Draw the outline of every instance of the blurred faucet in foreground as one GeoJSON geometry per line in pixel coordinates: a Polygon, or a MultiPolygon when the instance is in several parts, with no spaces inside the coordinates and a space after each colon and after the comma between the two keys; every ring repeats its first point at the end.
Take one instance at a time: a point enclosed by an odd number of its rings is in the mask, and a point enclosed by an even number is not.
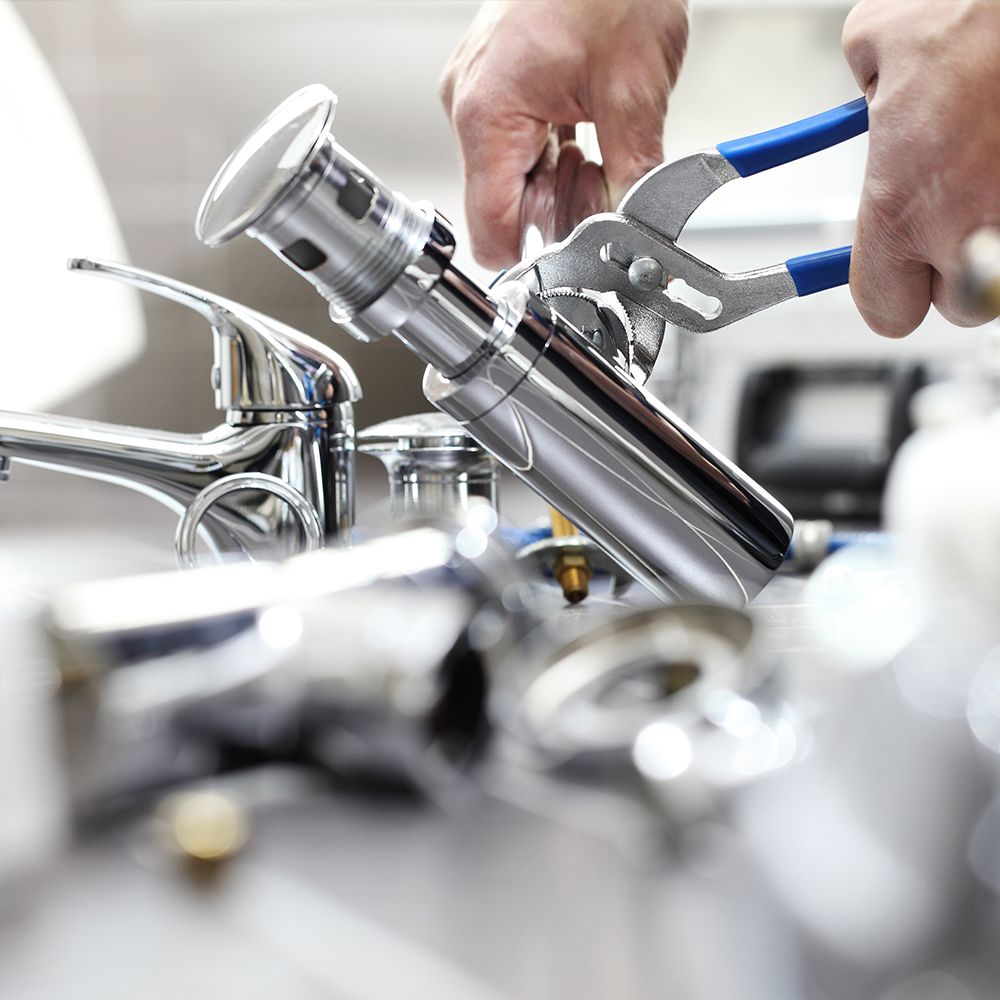
{"type": "Polygon", "coordinates": [[[72,797],[88,808],[167,782],[215,772],[221,747],[237,748],[245,760],[293,760],[320,765],[341,775],[387,776],[430,788],[456,774],[478,749],[486,730],[486,700],[495,663],[534,628],[533,592],[500,535],[496,513],[480,504],[457,524],[411,526],[355,546],[302,554],[280,563],[242,563],[69,586],[54,595],[46,623],[61,677],[60,703],[72,797]]]}

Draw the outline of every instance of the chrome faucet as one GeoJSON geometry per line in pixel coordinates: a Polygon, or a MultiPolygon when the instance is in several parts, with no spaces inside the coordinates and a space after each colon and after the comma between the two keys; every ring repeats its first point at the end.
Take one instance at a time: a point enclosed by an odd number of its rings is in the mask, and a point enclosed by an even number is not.
{"type": "MultiPolygon", "coordinates": [[[[331,133],[337,98],[323,86],[301,89],[267,118],[222,167],[202,202],[195,232],[212,247],[243,233],[256,238],[313,284],[330,305],[331,318],[365,343],[393,334],[429,365],[423,387],[430,402],[460,422],[469,435],[549,502],[662,601],[697,598],[741,606],[754,597],[780,567],[791,538],[792,518],[775,500],[704,441],[640,385],[623,350],[606,353],[588,333],[588,310],[573,311],[574,288],[549,303],[521,276],[487,290],[454,264],[455,241],[446,220],[392,190],[337,143],[331,133]]],[[[597,300],[590,314],[611,313],[597,300]]]]}
{"type": "Polygon", "coordinates": [[[211,747],[219,735],[266,756],[299,748],[304,758],[345,775],[377,774],[437,785],[455,775],[483,744],[490,684],[511,656],[521,657],[541,637],[533,590],[504,541],[494,512],[484,504],[454,519],[393,530],[355,546],[303,554],[279,563],[246,563],[72,585],[54,593],[45,619],[61,678],[59,694],[70,793],[77,805],[91,807],[122,795],[211,772],[219,763],[211,747]],[[399,623],[395,641],[386,641],[384,622],[399,623]],[[123,754],[141,766],[121,768],[123,754]]]}
{"type": "Polygon", "coordinates": [[[199,526],[209,547],[217,552],[285,552],[319,546],[325,538],[344,535],[354,525],[354,404],[362,395],[356,376],[344,359],[314,339],[246,307],[160,275],[121,264],[73,258],[70,269],[121,280],[194,309],[210,322],[214,337],[214,362],[211,374],[216,407],[225,414],[225,423],[204,434],[182,434],[41,414],[0,411],[0,454],[5,474],[11,460],[105,480],[147,494],[182,515],[177,538],[179,561],[187,565],[195,561],[194,540],[199,526]]]}
{"type": "Polygon", "coordinates": [[[460,424],[444,413],[435,411],[391,419],[360,431],[357,436],[358,451],[379,459],[388,473],[390,494],[390,511],[394,518],[405,519],[417,516],[430,517],[455,510],[466,510],[475,502],[484,502],[499,511],[499,464],[469,436],[460,424]]]}

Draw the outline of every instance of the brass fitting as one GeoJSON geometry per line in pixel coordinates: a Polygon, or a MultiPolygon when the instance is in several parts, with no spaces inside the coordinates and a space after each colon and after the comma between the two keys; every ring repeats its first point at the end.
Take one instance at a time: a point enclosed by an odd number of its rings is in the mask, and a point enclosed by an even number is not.
{"type": "MultiPolygon", "coordinates": [[[[582,547],[567,547],[559,550],[556,555],[552,573],[560,586],[567,601],[571,604],[579,603],[588,596],[592,571],[582,547]]],[[[550,514],[553,538],[579,537],[579,533],[573,524],[554,508],[550,508],[550,514]]]]}
{"type": "Polygon", "coordinates": [[[204,873],[239,854],[246,842],[248,834],[247,816],[241,805],[230,796],[214,791],[201,790],[174,793],[166,798],[157,809],[158,830],[161,842],[170,852],[185,861],[193,874],[204,873]]]}

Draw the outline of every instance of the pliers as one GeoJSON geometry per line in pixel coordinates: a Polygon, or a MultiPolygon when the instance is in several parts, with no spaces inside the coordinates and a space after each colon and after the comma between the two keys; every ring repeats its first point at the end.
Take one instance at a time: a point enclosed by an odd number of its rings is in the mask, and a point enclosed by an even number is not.
{"type": "Polygon", "coordinates": [[[739,273],[722,272],[676,245],[690,216],[709,196],[725,184],[820,151],[867,131],[868,111],[864,97],[789,125],[728,142],[653,168],[630,189],[615,212],[597,214],[581,222],[567,238],[514,267],[505,277],[522,281],[575,324],[601,353],[628,371],[640,383],[647,380],[668,324],[697,333],[714,331],[785,300],[848,283],[851,246],[798,256],[776,265],[739,273]]]}

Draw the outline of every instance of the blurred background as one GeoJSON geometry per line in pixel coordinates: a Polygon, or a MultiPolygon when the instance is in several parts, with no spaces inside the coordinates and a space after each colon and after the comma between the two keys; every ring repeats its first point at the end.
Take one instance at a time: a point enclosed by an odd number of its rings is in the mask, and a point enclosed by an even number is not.
{"type": "MultiPolygon", "coordinates": [[[[225,156],[253,125],[288,94],[308,82],[323,82],[339,94],[337,137],[392,186],[413,198],[431,200],[458,228],[462,260],[469,265],[457,153],[436,91],[440,70],[477,9],[473,2],[292,0],[15,0],[14,5],[67,96],[106,188],[132,263],[188,281],[267,312],[333,345],[346,356],[361,378],[366,396],[358,408],[359,426],[428,408],[420,393],[420,364],[393,337],[373,346],[359,345],[330,324],[321,299],[255,242],[240,239],[214,252],[196,243],[192,224],[201,195],[225,156]]],[[[858,90],[839,50],[846,0],[695,0],[689,53],[669,111],[666,145],[668,157],[780,124],[851,100],[858,90]]],[[[974,343],[933,316],[907,343],[885,342],[869,333],[857,317],[846,289],[787,304],[693,344],[700,376],[689,418],[723,452],[731,449],[740,383],[747,366],[771,361],[920,356],[955,366],[970,356],[974,343]]],[[[861,137],[826,153],[729,187],[711,200],[692,222],[687,244],[723,268],[758,266],[849,241],[867,143],[861,137]]],[[[217,422],[208,381],[211,345],[207,327],[193,313],[144,295],[145,345],[126,352],[114,373],[88,379],[85,365],[58,398],[42,393],[30,405],[75,415],[182,431],[203,431],[217,422]]],[[[103,252],[77,232],[72,244],[51,246],[53,271],[63,256],[103,252]]],[[[114,338],[92,326],[86,349],[98,355],[114,338]]],[[[36,313],[31,339],[45,339],[44,318],[36,313]]],[[[65,287],[73,297],[84,278],[71,277],[65,287]]],[[[125,290],[102,291],[102,303],[125,290]]]]}
{"type": "MultiPolygon", "coordinates": [[[[917,1000],[996,995],[996,907],[964,868],[973,823],[987,883],[1000,888],[1000,798],[980,820],[976,767],[985,757],[964,729],[969,671],[990,663],[969,703],[993,752],[1000,746],[1000,623],[954,616],[955,593],[995,608],[996,495],[995,428],[970,441],[943,439],[922,453],[896,496],[945,568],[931,592],[943,636],[959,635],[958,649],[922,638],[895,680],[845,661],[849,651],[889,660],[911,607],[877,556],[873,569],[838,562],[805,595],[784,577],[759,612],[798,692],[827,669],[843,671],[847,695],[817,767],[795,774],[778,802],[765,791],[740,821],[760,847],[766,886],[729,861],[744,845],[713,820],[684,842],[685,864],[664,847],[662,817],[634,781],[551,780],[527,766],[486,771],[484,795],[420,810],[390,798],[357,799],[281,775],[235,788],[255,804],[252,860],[230,881],[184,883],[151,845],[149,828],[122,825],[64,852],[65,772],[53,753],[49,697],[57,685],[36,619],[50,583],[172,568],[175,514],[126,489],[19,466],[0,492],[0,625],[5,641],[0,682],[0,995],[95,998],[395,996],[477,999],[668,996],[917,1000]],[[935,972],[893,985],[939,959],[937,942],[981,942],[989,967],[980,993],[935,972]],[[838,992],[795,977],[800,946],[814,965],[842,976],[838,992]],[[967,932],[954,915],[963,902],[990,923],[967,932]]],[[[214,252],[198,245],[192,227],[201,196],[225,156],[266,113],[301,85],[320,81],[338,93],[337,139],[395,188],[434,205],[456,224],[461,264],[488,279],[468,256],[458,157],[436,90],[443,64],[475,14],[476,2],[291,0],[0,0],[0,92],[8,141],[0,169],[8,193],[0,266],[6,308],[0,406],[197,433],[219,424],[209,383],[211,339],[203,320],[169,302],[66,272],[66,257],[89,254],[121,258],[254,306],[335,346],[357,371],[364,388],[357,425],[429,409],[420,392],[421,366],[394,338],[363,346],[329,323],[324,301],[255,241],[240,239],[214,252]]],[[[669,110],[666,157],[799,119],[856,98],[858,89],[839,51],[847,0],[695,0],[689,54],[669,110]]],[[[845,288],[781,305],[708,337],[669,337],[652,388],[724,452],[734,454],[743,381],[759,365],[844,366],[919,359],[940,374],[960,374],[980,357],[981,334],[953,329],[934,314],[905,342],[881,340],[864,327],[845,288]]],[[[850,242],[866,154],[865,136],[821,154],[727,187],[694,216],[683,244],[724,270],[755,267],[850,242]]],[[[857,457],[885,459],[885,414],[836,381],[831,395],[815,394],[800,427],[793,399],[776,434],[793,458],[820,452],[834,481],[857,457]]],[[[370,458],[358,470],[384,494],[384,471],[370,458]]],[[[560,618],[568,637],[595,601],[560,618]]],[[[523,526],[528,520],[512,503],[505,483],[502,510],[523,526]]]]}

